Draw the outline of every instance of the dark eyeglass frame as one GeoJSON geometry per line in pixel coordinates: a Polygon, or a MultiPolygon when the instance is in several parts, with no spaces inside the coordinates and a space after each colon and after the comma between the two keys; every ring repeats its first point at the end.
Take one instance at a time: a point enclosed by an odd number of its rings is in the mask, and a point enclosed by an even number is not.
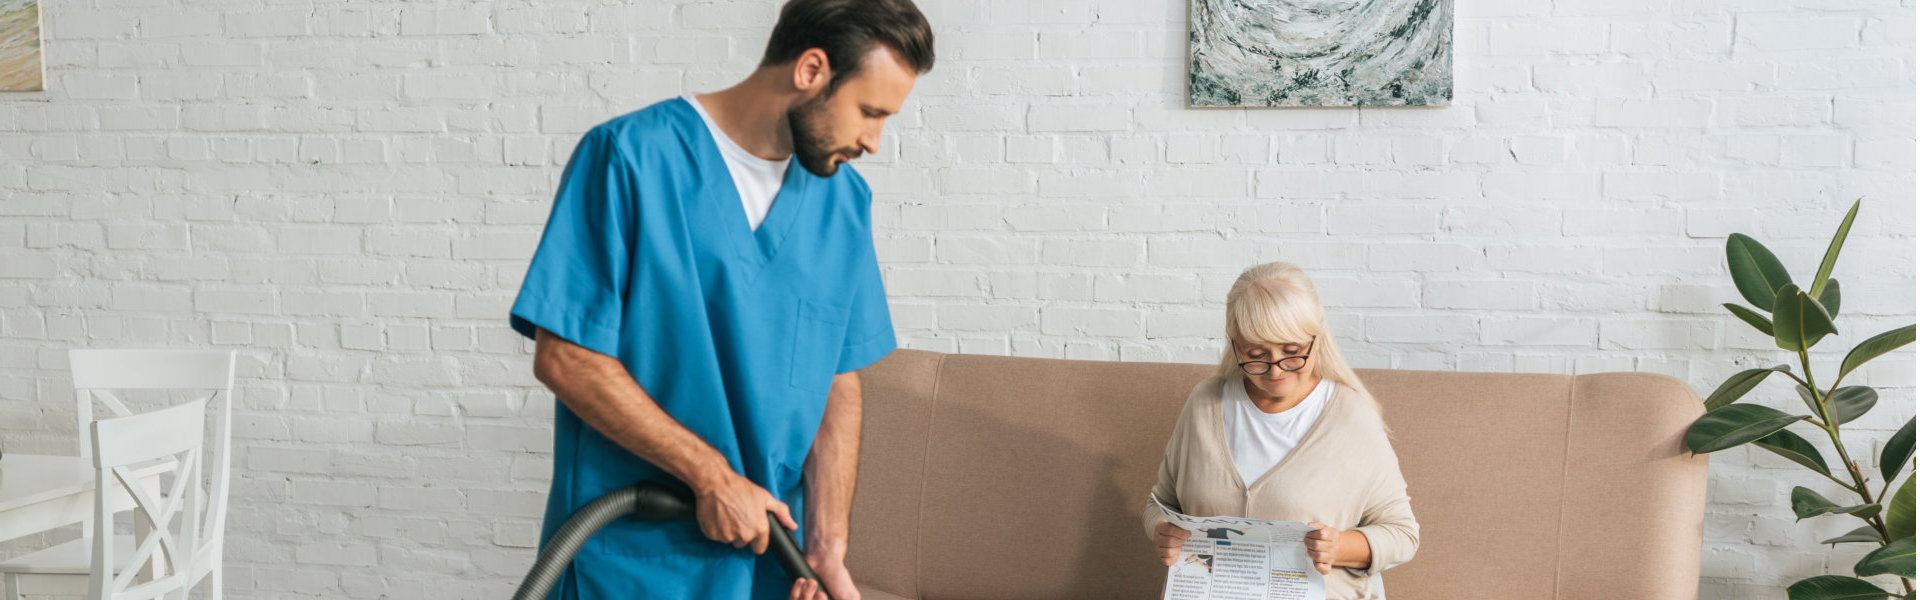
{"type": "Polygon", "coordinates": [[[1283,357],[1276,361],[1262,361],[1256,360],[1237,363],[1243,372],[1250,375],[1265,375],[1275,367],[1285,372],[1295,372],[1304,367],[1313,350],[1314,345],[1317,341],[1317,335],[1310,339],[1308,347],[1302,355],[1283,357]]]}

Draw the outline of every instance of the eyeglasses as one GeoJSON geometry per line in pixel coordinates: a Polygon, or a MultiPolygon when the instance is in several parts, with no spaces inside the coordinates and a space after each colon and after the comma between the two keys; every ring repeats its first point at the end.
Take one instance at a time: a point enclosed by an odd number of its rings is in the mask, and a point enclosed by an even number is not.
{"type": "Polygon", "coordinates": [[[1303,368],[1312,352],[1313,346],[1317,339],[1316,335],[1310,342],[1305,352],[1301,355],[1284,357],[1277,361],[1266,361],[1252,360],[1238,363],[1239,367],[1246,373],[1250,375],[1262,375],[1267,373],[1274,367],[1286,372],[1294,372],[1303,368]]]}

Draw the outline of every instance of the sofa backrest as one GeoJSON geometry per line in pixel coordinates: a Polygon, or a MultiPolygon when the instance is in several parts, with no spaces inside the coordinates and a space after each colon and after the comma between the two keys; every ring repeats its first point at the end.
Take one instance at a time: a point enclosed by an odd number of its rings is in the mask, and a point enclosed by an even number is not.
{"type": "MultiPolygon", "coordinates": [[[[1172,427],[1191,387],[1213,370],[1211,365],[1074,361],[899,351],[863,372],[865,417],[848,564],[861,582],[901,596],[939,600],[1043,598],[1157,599],[1166,569],[1156,562],[1137,522],[1172,427]]],[[[1577,376],[1361,370],[1361,378],[1384,407],[1423,535],[1415,560],[1385,574],[1385,588],[1392,599],[1693,598],[1697,589],[1707,462],[1686,452],[1680,436],[1702,409],[1693,393],[1672,377],[1623,373],[1577,376]]]]}

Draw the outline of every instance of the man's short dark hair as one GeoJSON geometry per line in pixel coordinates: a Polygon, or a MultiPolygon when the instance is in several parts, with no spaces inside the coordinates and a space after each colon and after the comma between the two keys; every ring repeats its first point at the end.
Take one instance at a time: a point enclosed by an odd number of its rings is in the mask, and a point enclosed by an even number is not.
{"type": "Polygon", "coordinates": [[[826,55],[833,74],[826,89],[829,95],[842,83],[861,69],[866,55],[878,44],[884,44],[917,73],[926,73],[933,67],[935,55],[930,24],[911,0],[790,0],[783,7],[772,32],[760,67],[789,64],[810,48],[821,48],[826,55]]]}

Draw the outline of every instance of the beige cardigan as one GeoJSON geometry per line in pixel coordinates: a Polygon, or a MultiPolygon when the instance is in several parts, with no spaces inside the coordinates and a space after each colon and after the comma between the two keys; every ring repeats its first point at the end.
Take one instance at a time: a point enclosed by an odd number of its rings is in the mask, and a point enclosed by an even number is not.
{"type": "MultiPolygon", "coordinates": [[[[1342,529],[1356,529],[1368,539],[1373,560],[1366,570],[1336,568],[1325,579],[1328,600],[1368,600],[1376,597],[1370,592],[1369,578],[1411,558],[1418,547],[1419,533],[1396,456],[1370,397],[1346,386],[1337,384],[1327,407],[1296,448],[1249,487],[1237,471],[1226,442],[1221,410],[1223,378],[1213,377],[1198,384],[1191,393],[1168,442],[1153,493],[1171,508],[1195,516],[1233,516],[1257,519],[1324,523],[1342,529]]],[[[1144,507],[1143,520],[1149,539],[1162,515],[1149,499],[1144,507]]]]}

